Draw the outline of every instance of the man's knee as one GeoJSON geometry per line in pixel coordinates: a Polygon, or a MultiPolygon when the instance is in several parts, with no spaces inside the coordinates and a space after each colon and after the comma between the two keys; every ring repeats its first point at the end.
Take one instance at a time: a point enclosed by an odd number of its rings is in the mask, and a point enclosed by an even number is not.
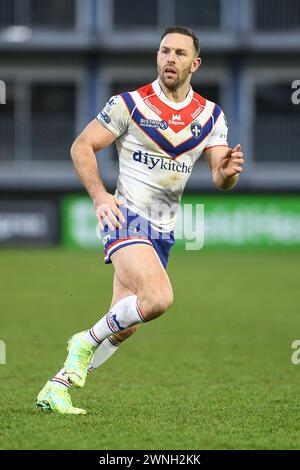
{"type": "Polygon", "coordinates": [[[146,321],[152,320],[156,318],[164,313],[169,309],[172,304],[174,299],[173,294],[172,287],[162,290],[158,290],[155,292],[148,291],[146,295],[143,296],[142,305],[141,307],[143,316],[146,321]]]}

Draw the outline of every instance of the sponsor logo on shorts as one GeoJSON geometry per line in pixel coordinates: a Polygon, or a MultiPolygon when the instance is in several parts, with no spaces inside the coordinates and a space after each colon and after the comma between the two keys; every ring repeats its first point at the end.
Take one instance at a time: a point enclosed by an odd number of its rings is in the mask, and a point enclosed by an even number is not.
{"type": "Polygon", "coordinates": [[[138,228],[131,225],[128,226],[130,227],[128,227],[130,231],[131,231],[135,233],[139,232],[139,229],[138,228]]]}
{"type": "Polygon", "coordinates": [[[106,245],[109,241],[111,238],[111,236],[109,235],[105,235],[107,236],[104,236],[102,240],[103,240],[103,244],[106,245]]]}

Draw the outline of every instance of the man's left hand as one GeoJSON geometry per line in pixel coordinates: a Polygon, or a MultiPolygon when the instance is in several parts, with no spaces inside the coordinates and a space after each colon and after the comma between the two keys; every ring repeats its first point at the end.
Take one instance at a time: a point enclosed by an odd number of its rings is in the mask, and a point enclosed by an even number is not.
{"type": "Polygon", "coordinates": [[[240,173],[244,170],[243,169],[242,164],[244,163],[243,154],[241,150],[241,144],[237,144],[233,149],[229,148],[226,154],[222,158],[220,162],[219,170],[222,176],[226,177],[230,177],[240,173]]]}

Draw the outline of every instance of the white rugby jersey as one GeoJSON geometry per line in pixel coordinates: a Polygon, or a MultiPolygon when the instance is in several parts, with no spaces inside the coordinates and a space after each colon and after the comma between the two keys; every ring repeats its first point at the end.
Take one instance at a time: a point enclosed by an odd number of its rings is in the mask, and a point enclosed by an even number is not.
{"type": "Polygon", "coordinates": [[[184,188],[189,178],[195,163],[205,149],[214,146],[227,145],[227,126],[224,114],[219,106],[196,93],[191,88],[185,100],[179,103],[175,103],[169,100],[163,92],[157,79],[153,82],[132,92],[127,92],[111,97],[102,111],[98,114],[97,118],[102,125],[116,136],[116,143],[119,156],[119,176],[117,185],[116,196],[123,200],[130,209],[147,219],[155,229],[164,232],[171,231],[174,227],[176,216],[184,188]]]}

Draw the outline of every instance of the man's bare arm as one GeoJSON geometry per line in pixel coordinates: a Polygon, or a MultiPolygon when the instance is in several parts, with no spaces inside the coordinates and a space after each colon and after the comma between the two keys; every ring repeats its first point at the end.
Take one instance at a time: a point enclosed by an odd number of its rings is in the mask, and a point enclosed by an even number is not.
{"type": "Polygon", "coordinates": [[[105,149],[117,138],[94,118],[75,140],[71,148],[71,155],[74,166],[82,183],[93,201],[100,227],[103,228],[102,220],[111,228],[118,227],[119,225],[116,215],[124,222],[124,219],[118,207],[122,202],[112,195],[107,192],[99,176],[97,162],[95,152],[105,149]]]}
{"type": "Polygon", "coordinates": [[[99,193],[106,191],[102,182],[99,176],[95,152],[99,151],[109,146],[115,140],[115,136],[101,125],[95,118],[94,120],[90,122],[76,139],[71,148],[71,155],[74,166],[82,183],[93,200],[97,197],[99,193]]]}
{"type": "Polygon", "coordinates": [[[237,181],[240,173],[243,171],[242,164],[244,163],[243,154],[241,150],[241,146],[239,144],[233,149],[231,149],[226,146],[221,146],[208,148],[205,152],[205,156],[209,164],[212,174],[212,178],[215,185],[218,189],[225,190],[229,190],[233,188],[237,181]]]}

